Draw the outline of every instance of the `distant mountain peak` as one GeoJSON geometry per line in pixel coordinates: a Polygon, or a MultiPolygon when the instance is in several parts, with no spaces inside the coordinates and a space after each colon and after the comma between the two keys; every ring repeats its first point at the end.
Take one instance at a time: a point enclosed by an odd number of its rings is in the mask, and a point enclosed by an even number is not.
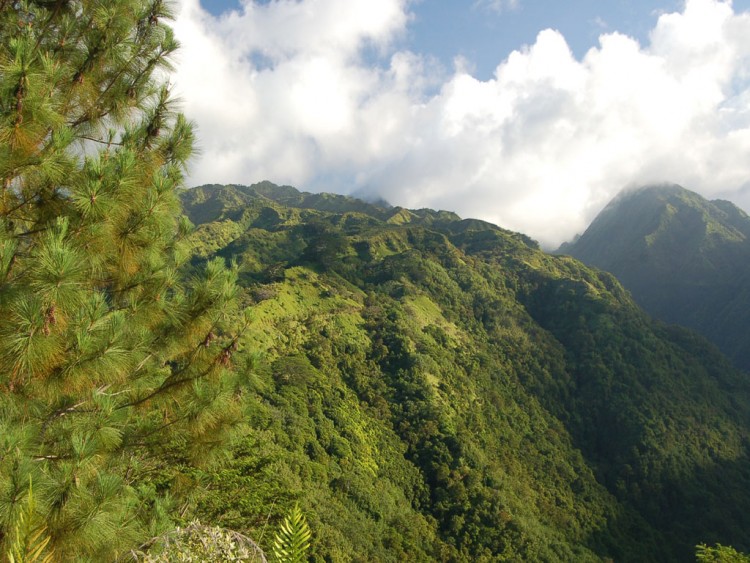
{"type": "Polygon", "coordinates": [[[703,333],[745,369],[750,370],[750,258],[750,216],[730,202],[722,200],[710,201],[698,194],[676,184],[663,184],[624,191],[611,201],[577,240],[562,246],[559,251],[614,274],[648,312],[663,320],[684,325],[703,333]]]}

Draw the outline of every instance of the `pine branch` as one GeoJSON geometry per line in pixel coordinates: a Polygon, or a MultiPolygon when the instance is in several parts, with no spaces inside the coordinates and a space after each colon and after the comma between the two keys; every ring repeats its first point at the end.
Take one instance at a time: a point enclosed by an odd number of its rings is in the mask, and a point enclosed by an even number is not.
{"type": "Polygon", "coordinates": [[[45,525],[37,522],[38,518],[36,511],[36,501],[34,496],[32,482],[30,478],[27,499],[17,518],[7,555],[9,563],[50,563],[54,560],[52,552],[47,549],[50,539],[45,525]]]}

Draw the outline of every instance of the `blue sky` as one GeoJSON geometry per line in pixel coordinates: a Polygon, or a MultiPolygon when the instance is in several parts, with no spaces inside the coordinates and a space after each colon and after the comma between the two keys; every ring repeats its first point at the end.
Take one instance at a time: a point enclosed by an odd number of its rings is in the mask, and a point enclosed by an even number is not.
{"type": "Polygon", "coordinates": [[[750,211],[750,0],[624,0],[563,2],[559,0],[242,0],[176,0],[175,32],[183,45],[172,80],[184,102],[184,112],[197,124],[202,154],[193,162],[190,183],[252,183],[266,179],[312,191],[331,191],[383,198],[397,205],[448,209],[529,234],[550,248],[582,231],[602,207],[623,188],[672,181],[711,198],[728,199],[750,211]]]}
{"type": "MultiPolygon", "coordinates": [[[[408,5],[413,17],[406,37],[401,40],[404,46],[417,52],[434,55],[447,65],[451,65],[455,56],[462,56],[472,64],[477,77],[484,78],[491,76],[499,61],[511,51],[532,43],[541,29],[550,28],[559,30],[566,38],[574,53],[581,58],[590,47],[597,45],[599,35],[606,31],[617,31],[632,36],[644,44],[660,13],[678,11],[683,4],[682,0],[579,0],[573,1],[541,0],[519,3],[514,7],[505,3],[479,2],[475,0],[423,0],[408,5]]],[[[239,0],[201,0],[202,7],[214,15],[219,16],[227,11],[241,9],[239,0]]],[[[748,9],[750,0],[734,0],[735,9],[748,9]]],[[[269,0],[263,0],[257,4],[267,4],[269,0]]]]}

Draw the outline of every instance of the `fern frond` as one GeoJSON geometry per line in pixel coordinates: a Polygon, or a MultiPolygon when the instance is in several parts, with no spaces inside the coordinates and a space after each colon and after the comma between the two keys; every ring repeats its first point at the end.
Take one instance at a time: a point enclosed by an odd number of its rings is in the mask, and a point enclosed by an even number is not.
{"type": "Polygon", "coordinates": [[[281,524],[280,528],[276,535],[274,542],[273,549],[274,558],[280,563],[300,563],[307,560],[306,554],[310,547],[312,535],[305,517],[297,503],[281,524]]]}

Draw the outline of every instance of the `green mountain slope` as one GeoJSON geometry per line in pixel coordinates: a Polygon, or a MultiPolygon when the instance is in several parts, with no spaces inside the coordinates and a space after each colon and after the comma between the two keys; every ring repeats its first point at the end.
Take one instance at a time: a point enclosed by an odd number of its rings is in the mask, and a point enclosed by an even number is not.
{"type": "Polygon", "coordinates": [[[750,372],[750,217],[728,201],[710,201],[677,185],[655,187],[624,193],[611,202],[577,241],[560,249],[586,263],[614,273],[642,307],[657,318],[694,329],[712,341],[742,369],[750,372]]]}
{"type": "Polygon", "coordinates": [[[697,542],[717,542],[750,548],[750,384],[709,345],[687,332],[655,323],[640,310],[611,275],[590,270],[574,259],[543,254],[529,238],[480,221],[462,220],[452,213],[382,207],[335,195],[313,196],[264,183],[256,186],[206,186],[183,193],[186,212],[198,226],[194,236],[195,264],[215,254],[236,262],[253,316],[234,359],[247,374],[248,435],[237,445],[229,466],[193,475],[200,518],[261,536],[268,519],[276,519],[298,501],[307,513],[314,534],[313,559],[336,561],[606,561],[664,561],[689,559],[697,542]]]}

